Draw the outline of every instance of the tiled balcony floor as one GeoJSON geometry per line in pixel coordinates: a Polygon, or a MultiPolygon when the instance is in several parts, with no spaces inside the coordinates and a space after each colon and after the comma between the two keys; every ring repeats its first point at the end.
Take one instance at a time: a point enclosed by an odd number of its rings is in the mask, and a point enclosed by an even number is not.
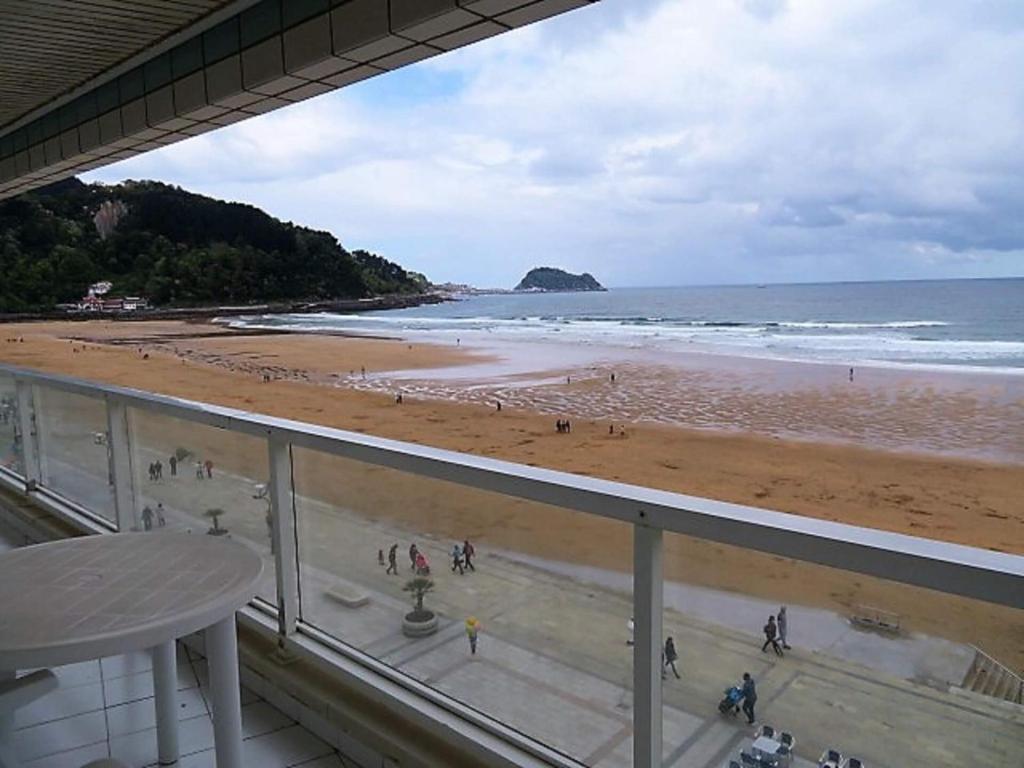
{"type": "MultiPolygon", "coordinates": [[[[26,768],[77,768],[93,759],[111,756],[134,768],[157,765],[157,748],[150,654],[143,652],[54,668],[61,687],[16,713],[15,745],[26,768]]],[[[245,765],[249,768],[283,768],[300,765],[306,768],[354,768],[355,763],[342,758],[333,748],[243,686],[242,691],[242,711],[245,765]]],[[[210,716],[206,660],[179,644],[178,661],[181,768],[215,768],[213,730],[210,716]]]]}

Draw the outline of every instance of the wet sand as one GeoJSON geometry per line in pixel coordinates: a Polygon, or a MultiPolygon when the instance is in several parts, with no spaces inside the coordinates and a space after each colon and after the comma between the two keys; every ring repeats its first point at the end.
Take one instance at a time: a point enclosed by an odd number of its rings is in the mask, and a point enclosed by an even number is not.
{"type": "MultiPolygon", "coordinates": [[[[209,327],[170,323],[146,328],[151,340],[116,347],[111,341],[139,334],[140,324],[74,323],[73,335],[91,340],[70,342],[61,323],[0,328],[0,361],[342,428],[593,476],[1016,553],[1024,553],[1024,465],[783,439],[772,434],[773,424],[757,426],[758,411],[748,408],[748,428],[732,433],[617,420],[626,435],[608,435],[608,421],[565,412],[573,421],[573,434],[556,434],[553,415],[536,413],[509,398],[500,414],[489,404],[427,400],[407,391],[404,405],[396,405],[391,391],[363,391],[361,367],[366,365],[369,379],[407,388],[409,379],[378,376],[381,371],[488,363],[490,357],[478,351],[389,340],[307,336],[182,338],[209,327]],[[264,368],[278,369],[273,381],[263,383],[264,368]],[[3,340],[23,336],[24,343],[3,340]]],[[[339,465],[338,460],[310,456],[299,479],[321,498],[437,535],[474,538],[491,547],[618,570],[629,570],[631,548],[628,526],[526,503],[491,498],[383,469],[339,465]]],[[[900,613],[909,628],[977,644],[1010,664],[1024,665],[1024,617],[1014,612],[838,572],[673,536],[666,544],[666,575],[672,579],[848,613],[861,602],[900,613]]],[[[896,391],[890,417],[898,425],[901,415],[932,410],[932,419],[985,425],[997,436],[1016,425],[974,418],[974,411],[942,397],[914,406],[896,391]]],[[[781,386],[778,407],[798,422],[832,406],[827,387],[821,395],[799,397],[781,386]]],[[[577,378],[567,388],[610,388],[602,370],[548,371],[522,390],[562,386],[561,375],[577,378]]],[[[226,445],[216,450],[219,467],[243,460],[226,445]]],[[[731,408],[743,409],[743,392],[731,396],[731,408]]]]}

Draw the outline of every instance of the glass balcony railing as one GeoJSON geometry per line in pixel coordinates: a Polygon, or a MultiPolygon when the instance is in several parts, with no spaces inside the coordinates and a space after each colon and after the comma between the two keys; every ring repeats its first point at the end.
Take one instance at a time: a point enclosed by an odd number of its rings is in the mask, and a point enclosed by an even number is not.
{"type": "Polygon", "coordinates": [[[182,530],[237,538],[261,553],[268,565],[259,601],[276,615],[282,637],[314,639],[505,739],[538,756],[562,755],[561,763],[606,766],[686,765],[716,768],[762,760],[782,765],[813,766],[831,750],[869,765],[1015,765],[1024,751],[1024,690],[1013,670],[1024,666],[1024,558],[528,467],[0,366],[0,477],[15,485],[34,480],[39,493],[71,502],[118,530],[182,530]],[[719,705],[746,672],[757,687],[756,726],[748,726],[742,707],[719,705]],[[765,624],[786,605],[786,646],[765,645],[765,624]]]}

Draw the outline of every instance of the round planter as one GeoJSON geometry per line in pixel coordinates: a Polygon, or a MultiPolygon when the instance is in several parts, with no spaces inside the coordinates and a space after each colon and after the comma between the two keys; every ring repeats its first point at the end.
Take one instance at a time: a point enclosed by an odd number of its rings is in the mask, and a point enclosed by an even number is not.
{"type": "Polygon", "coordinates": [[[403,634],[409,637],[422,637],[430,635],[436,632],[438,627],[438,617],[431,611],[425,610],[421,612],[415,611],[406,614],[403,620],[402,628],[403,634]]]}

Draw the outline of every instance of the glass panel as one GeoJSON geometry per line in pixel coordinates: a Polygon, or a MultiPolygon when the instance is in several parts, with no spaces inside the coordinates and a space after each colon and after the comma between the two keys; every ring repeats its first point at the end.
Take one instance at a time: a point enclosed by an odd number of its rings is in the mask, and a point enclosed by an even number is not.
{"type": "Polygon", "coordinates": [[[0,467],[10,470],[20,475],[24,475],[20,442],[21,438],[17,404],[16,389],[13,378],[4,374],[0,374],[0,467]]]}
{"type": "Polygon", "coordinates": [[[39,433],[42,485],[111,522],[116,520],[108,457],[109,445],[106,406],[105,401],[38,386],[35,398],[39,433]]]}
{"type": "Polygon", "coordinates": [[[762,750],[774,754],[785,732],[792,740],[794,765],[817,765],[829,750],[871,766],[932,765],[1004,766],[1018,763],[1024,747],[1023,720],[990,694],[1019,692],[1019,681],[985,672],[979,694],[966,689],[978,686],[979,647],[1015,670],[1024,666],[1024,612],[841,570],[799,562],[672,534],[665,534],[665,634],[674,638],[679,654],[677,680],[668,668],[664,691],[665,754],[676,765],[724,767],[762,750]],[[742,688],[744,672],[753,677],[755,725],[748,725],[743,709],[725,704],[727,687],[742,688]],[[766,726],[775,732],[774,739],[754,742],[766,726]],[[695,730],[679,726],[685,722],[697,723],[695,730]]]}
{"type": "Polygon", "coordinates": [[[630,525],[296,448],[293,457],[303,620],[527,735],[588,763],[620,749],[630,750],[632,662],[628,630],[632,597],[632,531],[630,525]],[[426,561],[418,563],[432,587],[423,597],[424,614],[413,610],[416,573],[412,544],[426,561]],[[472,544],[471,565],[454,566],[453,548],[472,544]],[[477,648],[470,648],[467,620],[479,621],[477,648]]]}
{"type": "Polygon", "coordinates": [[[262,555],[265,566],[258,596],[277,605],[275,567],[272,553],[269,520],[269,501],[266,490],[269,474],[266,440],[202,425],[129,407],[130,438],[136,494],[138,528],[142,530],[173,530],[229,536],[246,544],[262,555]]]}

